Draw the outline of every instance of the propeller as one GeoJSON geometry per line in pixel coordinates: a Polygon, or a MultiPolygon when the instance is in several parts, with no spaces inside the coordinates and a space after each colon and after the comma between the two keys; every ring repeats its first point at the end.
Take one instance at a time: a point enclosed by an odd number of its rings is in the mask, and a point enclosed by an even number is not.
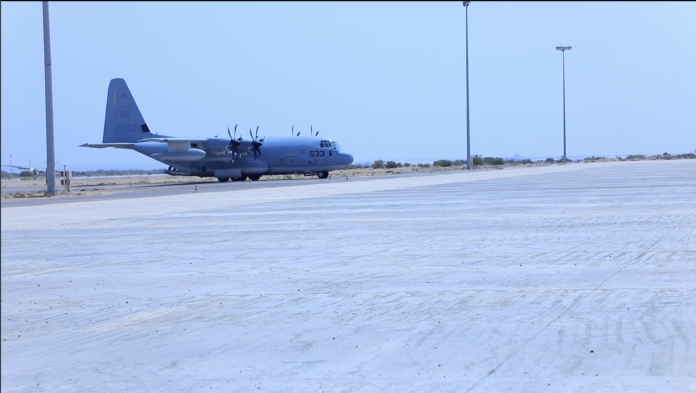
{"type": "Polygon", "coordinates": [[[256,136],[253,135],[250,128],[250,135],[252,138],[252,150],[254,154],[254,161],[256,160],[257,156],[262,156],[262,154],[260,150],[260,147],[264,144],[260,141],[258,141],[258,132],[259,126],[257,126],[256,132],[256,136]]]}
{"type": "Polygon", "coordinates": [[[229,127],[228,128],[228,134],[230,137],[230,143],[229,148],[233,153],[233,159],[239,156],[240,155],[239,150],[238,148],[241,143],[242,139],[241,135],[240,138],[236,140],[235,137],[236,137],[236,133],[237,125],[235,125],[234,134],[234,138],[230,132],[229,127]]]}
{"type": "Polygon", "coordinates": [[[311,124],[310,129],[310,136],[315,135],[313,136],[317,136],[319,132],[317,130],[317,133],[313,133],[313,127],[311,124]]]}

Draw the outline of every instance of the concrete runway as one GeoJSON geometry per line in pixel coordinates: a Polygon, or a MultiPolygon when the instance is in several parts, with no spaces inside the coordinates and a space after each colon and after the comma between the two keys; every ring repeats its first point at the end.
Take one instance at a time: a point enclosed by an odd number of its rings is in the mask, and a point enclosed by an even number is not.
{"type": "MultiPolygon", "coordinates": [[[[60,203],[67,203],[115,199],[190,194],[188,193],[223,192],[267,188],[288,187],[315,184],[329,184],[333,182],[374,180],[379,179],[389,179],[405,177],[432,176],[457,173],[453,171],[436,171],[431,173],[411,173],[369,176],[335,177],[327,179],[319,179],[314,176],[303,179],[250,181],[238,182],[228,182],[224,183],[201,181],[197,178],[191,176],[191,181],[185,183],[137,184],[127,185],[122,184],[114,185],[84,185],[73,187],[72,191],[76,193],[83,189],[90,190],[113,190],[119,192],[105,195],[75,195],[67,197],[61,196],[50,198],[44,198],[2,199],[1,208],[9,207],[32,206],[60,203]]],[[[9,186],[2,189],[3,193],[27,192],[38,192],[46,190],[46,186],[9,186]]],[[[57,186],[56,190],[59,194],[63,186],[57,186]]],[[[107,177],[104,181],[108,181],[107,177]]]]}
{"type": "Polygon", "coordinates": [[[696,160],[603,163],[325,183],[299,186],[64,203],[2,209],[2,391],[341,391],[574,392],[597,391],[636,392],[696,392],[696,160]]]}

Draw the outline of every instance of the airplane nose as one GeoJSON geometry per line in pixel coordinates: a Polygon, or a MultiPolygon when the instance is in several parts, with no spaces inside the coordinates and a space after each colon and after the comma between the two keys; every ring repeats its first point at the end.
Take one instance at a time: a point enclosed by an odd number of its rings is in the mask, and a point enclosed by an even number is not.
{"type": "Polygon", "coordinates": [[[343,165],[348,165],[352,163],[353,161],[353,156],[350,154],[345,153],[341,153],[341,160],[343,165]]]}

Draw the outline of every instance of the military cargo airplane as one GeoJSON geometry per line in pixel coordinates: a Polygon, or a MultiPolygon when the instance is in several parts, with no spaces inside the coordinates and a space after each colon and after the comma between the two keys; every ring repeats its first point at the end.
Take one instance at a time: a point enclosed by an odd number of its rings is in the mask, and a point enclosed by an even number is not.
{"type": "Polygon", "coordinates": [[[164,173],[174,176],[216,177],[220,182],[232,181],[258,180],[264,175],[293,174],[317,175],[320,179],[327,179],[330,171],[339,169],[353,162],[352,154],[344,153],[334,140],[317,137],[318,133],[308,136],[303,136],[258,138],[258,125],[255,136],[250,128],[250,141],[236,136],[236,125],[233,136],[228,127],[229,138],[184,138],[153,134],[145,122],[125,81],[121,78],[111,79],[109,84],[103,138],[102,143],[96,144],[85,143],[80,147],[131,149],[170,166],[164,173]]]}
{"type": "MultiPolygon", "coordinates": [[[[40,174],[45,174],[46,171],[31,167],[31,159],[28,167],[19,166],[8,164],[2,164],[3,167],[10,167],[24,171],[31,172],[33,176],[37,176],[40,174]]],[[[55,172],[58,173],[60,172],[55,172]]]]}
{"type": "Polygon", "coordinates": [[[17,166],[16,165],[2,164],[3,167],[9,167],[17,169],[24,171],[27,171],[32,173],[32,175],[37,176],[38,174],[42,174],[46,172],[32,167],[31,166],[27,167],[17,166]]]}

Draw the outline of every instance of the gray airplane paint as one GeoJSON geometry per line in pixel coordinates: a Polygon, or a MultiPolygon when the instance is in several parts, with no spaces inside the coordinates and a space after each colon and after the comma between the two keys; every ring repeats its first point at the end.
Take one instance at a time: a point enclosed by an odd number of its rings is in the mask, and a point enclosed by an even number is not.
{"type": "Polygon", "coordinates": [[[315,136],[279,137],[258,138],[258,126],[255,135],[249,130],[252,139],[245,140],[235,125],[235,138],[183,138],[154,134],[149,129],[124,79],[111,79],[108,91],[103,139],[101,144],[83,144],[82,147],[99,148],[109,147],[134,150],[169,166],[167,174],[184,176],[217,177],[220,181],[253,179],[257,180],[263,175],[293,174],[298,173],[317,174],[319,178],[327,178],[329,171],[337,170],[353,162],[353,156],[340,150],[340,146],[333,140],[315,136]]]}

